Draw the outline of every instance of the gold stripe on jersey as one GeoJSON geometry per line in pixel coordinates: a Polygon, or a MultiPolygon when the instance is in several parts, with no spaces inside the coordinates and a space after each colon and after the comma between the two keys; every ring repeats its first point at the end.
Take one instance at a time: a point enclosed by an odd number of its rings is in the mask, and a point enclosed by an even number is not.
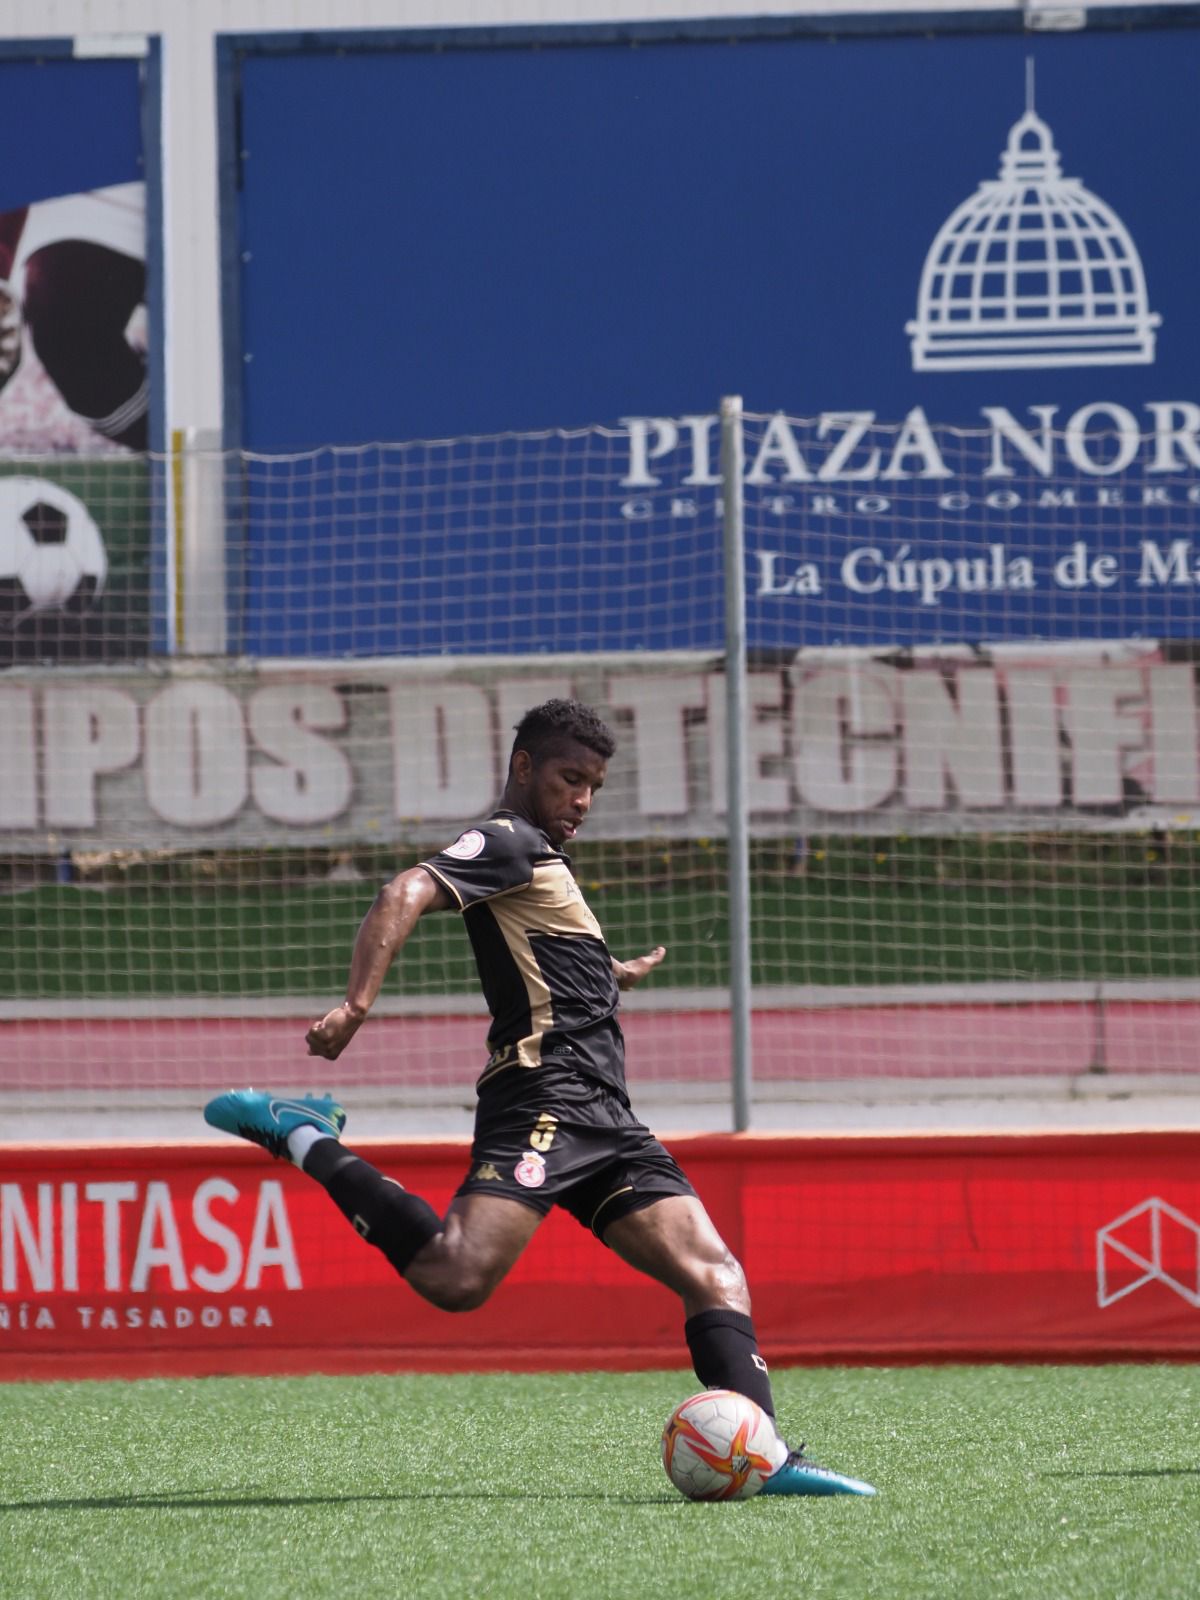
{"type": "Polygon", "coordinates": [[[568,865],[561,858],[534,862],[533,882],[520,903],[525,915],[526,926],[531,933],[575,937],[587,935],[603,942],[603,931],[594,914],[588,906],[568,865]]]}
{"type": "Polygon", "coordinates": [[[515,1064],[524,1067],[534,1067],[540,1064],[540,1047],[543,1034],[552,1027],[553,1019],[551,992],[538,965],[520,914],[520,906],[497,897],[487,904],[499,926],[525,986],[530,1008],[530,1033],[517,1042],[515,1064]]]}
{"type": "MultiPolygon", "coordinates": [[[[418,864],[432,876],[453,895],[458,910],[465,913],[478,905],[492,905],[503,897],[526,892],[530,886],[526,884],[519,884],[509,888],[499,890],[492,894],[466,904],[463,900],[461,893],[454,883],[428,861],[418,864]]],[[[540,864],[535,863],[535,868],[540,864]]]]}
{"type": "Polygon", "coordinates": [[[588,907],[568,866],[561,860],[535,861],[533,881],[526,889],[498,894],[484,903],[497,924],[524,983],[530,1006],[531,1032],[517,1042],[515,1056],[498,1063],[479,1080],[480,1085],[508,1065],[532,1068],[541,1065],[541,1037],[553,1027],[552,993],[540,969],[531,944],[531,936],[575,938],[586,937],[603,942],[603,932],[597,919],[588,907]]]}

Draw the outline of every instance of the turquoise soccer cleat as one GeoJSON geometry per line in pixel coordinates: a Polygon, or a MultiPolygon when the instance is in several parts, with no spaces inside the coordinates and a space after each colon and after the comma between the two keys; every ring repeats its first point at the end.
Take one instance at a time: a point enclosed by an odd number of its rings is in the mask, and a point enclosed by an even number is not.
{"type": "Polygon", "coordinates": [[[798,1450],[790,1450],[785,1461],[765,1482],[760,1492],[764,1494],[822,1496],[847,1494],[872,1497],[876,1492],[873,1486],[817,1464],[803,1455],[803,1444],[798,1450]]]}
{"type": "Polygon", "coordinates": [[[339,1138],[346,1121],[346,1111],[330,1097],[307,1095],[295,1099],[251,1089],[225,1092],[208,1102],[204,1109],[205,1122],[221,1131],[239,1136],[262,1146],[277,1158],[288,1156],[286,1141],[289,1134],[299,1127],[310,1126],[335,1139],[339,1138]]]}

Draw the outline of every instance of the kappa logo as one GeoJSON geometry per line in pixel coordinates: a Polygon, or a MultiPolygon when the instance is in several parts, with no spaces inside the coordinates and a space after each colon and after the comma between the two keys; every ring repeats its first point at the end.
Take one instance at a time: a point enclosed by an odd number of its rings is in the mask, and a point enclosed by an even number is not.
{"type": "Polygon", "coordinates": [[[492,1162],[482,1162],[477,1168],[474,1174],[475,1181],[488,1181],[503,1182],[502,1176],[492,1162]]]}
{"type": "Polygon", "coordinates": [[[1200,1309],[1200,1225],[1159,1197],[1148,1198],[1097,1231],[1097,1298],[1099,1307],[1107,1307],[1151,1283],[1158,1282],[1195,1308],[1200,1309]]]}
{"type": "Polygon", "coordinates": [[[1065,177],[1049,126],[1035,113],[1031,60],[1027,65],[1026,111],[1011,127],[998,178],[981,182],[975,193],[953,211],[934,238],[921,273],[916,318],[907,323],[914,371],[943,371],[1153,364],[1159,316],[1150,310],[1142,262],[1130,234],[1115,212],[1076,178],[1065,177]]]}

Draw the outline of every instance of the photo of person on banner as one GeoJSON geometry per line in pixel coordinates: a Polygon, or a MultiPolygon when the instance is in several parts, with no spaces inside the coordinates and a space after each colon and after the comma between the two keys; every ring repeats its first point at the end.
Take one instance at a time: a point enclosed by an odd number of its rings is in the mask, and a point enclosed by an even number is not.
{"type": "Polygon", "coordinates": [[[0,213],[0,448],[84,454],[113,445],[136,453],[148,445],[148,384],[145,328],[146,266],[144,183],[132,182],[50,199],[0,213]]]}

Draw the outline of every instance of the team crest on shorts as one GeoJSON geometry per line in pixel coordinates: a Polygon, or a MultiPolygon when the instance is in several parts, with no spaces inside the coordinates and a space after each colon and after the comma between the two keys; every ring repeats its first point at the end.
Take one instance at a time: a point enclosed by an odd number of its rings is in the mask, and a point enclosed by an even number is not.
{"type": "Polygon", "coordinates": [[[546,1166],[544,1158],[533,1150],[527,1150],[514,1170],[514,1175],[518,1183],[526,1187],[537,1188],[544,1184],[546,1176],[546,1166]]]}

